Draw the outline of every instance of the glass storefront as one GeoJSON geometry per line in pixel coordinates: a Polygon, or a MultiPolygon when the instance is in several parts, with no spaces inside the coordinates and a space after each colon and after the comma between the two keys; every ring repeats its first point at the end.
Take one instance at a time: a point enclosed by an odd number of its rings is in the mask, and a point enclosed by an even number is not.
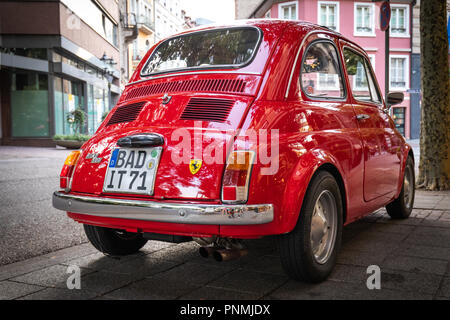
{"type": "Polygon", "coordinates": [[[108,91],[93,85],[88,85],[87,88],[88,94],[87,92],[88,108],[87,112],[88,118],[88,134],[93,135],[98,128],[102,121],[103,116],[109,109],[109,102],[108,91]]]}
{"type": "Polygon", "coordinates": [[[54,77],[54,102],[55,134],[60,135],[66,135],[74,133],[72,128],[67,121],[67,115],[72,111],[79,108],[84,110],[84,99],[83,86],[81,82],[72,81],[58,77],[54,77]]]}
{"type": "Polygon", "coordinates": [[[41,74],[33,72],[27,72],[11,72],[11,107],[12,137],[47,137],[50,135],[49,130],[48,85],[48,76],[45,74],[41,74]]]}
{"type": "Polygon", "coordinates": [[[405,108],[403,107],[394,107],[392,108],[393,118],[394,122],[397,129],[404,137],[405,135],[405,108]]]}

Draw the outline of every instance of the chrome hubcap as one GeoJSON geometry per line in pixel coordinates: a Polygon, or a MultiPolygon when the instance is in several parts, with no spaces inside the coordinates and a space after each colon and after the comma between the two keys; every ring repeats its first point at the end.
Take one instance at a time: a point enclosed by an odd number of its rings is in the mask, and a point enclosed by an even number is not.
{"type": "Polygon", "coordinates": [[[335,198],[331,192],[325,189],[319,196],[315,204],[311,222],[311,232],[310,237],[312,252],[317,263],[322,264],[327,262],[333,250],[336,236],[337,222],[337,210],[335,198]]]}
{"type": "Polygon", "coordinates": [[[407,209],[410,209],[412,205],[413,197],[414,189],[413,191],[414,185],[413,176],[411,167],[407,166],[405,170],[404,179],[404,183],[403,190],[404,202],[407,209]]]}

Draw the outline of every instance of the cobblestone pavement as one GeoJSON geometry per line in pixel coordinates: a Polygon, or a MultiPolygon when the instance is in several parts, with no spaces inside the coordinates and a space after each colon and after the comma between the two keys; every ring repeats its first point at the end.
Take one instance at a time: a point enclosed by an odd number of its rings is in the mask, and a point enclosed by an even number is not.
{"type": "MultiPolygon", "coordinates": [[[[417,191],[414,212],[408,220],[396,221],[389,219],[384,210],[380,210],[363,219],[344,228],[343,243],[336,268],[328,280],[320,284],[313,285],[296,282],[288,279],[281,268],[273,238],[248,241],[249,255],[237,261],[220,263],[199,257],[196,243],[187,243],[176,245],[150,240],[140,253],[120,259],[111,258],[97,252],[86,240],[79,225],[51,207],[51,191],[57,187],[60,165],[68,152],[61,149],[0,147],[0,232],[0,265],[11,261],[24,260],[0,266],[0,299],[450,299],[450,192],[429,192],[417,191]],[[66,287],[68,265],[78,265],[82,271],[81,290],[70,290],[66,287]],[[368,265],[378,265],[381,269],[381,290],[368,290],[366,286],[368,265]],[[27,202],[21,201],[17,194],[26,195],[27,202]]],[[[411,141],[416,157],[418,162],[418,141],[411,141]]]]}
{"type": "Polygon", "coordinates": [[[273,238],[248,241],[249,255],[236,261],[219,263],[199,257],[197,244],[191,242],[177,245],[150,240],[140,253],[120,259],[111,258],[99,253],[89,244],[83,244],[19,262],[0,267],[0,299],[446,299],[450,299],[450,192],[427,192],[417,191],[413,215],[407,220],[391,220],[382,209],[363,219],[344,228],[343,243],[336,267],[328,280],[320,284],[312,285],[289,280],[282,271],[273,238]],[[78,265],[81,269],[81,290],[69,290],[66,285],[68,265],[78,265]],[[381,269],[381,290],[368,290],[366,284],[368,276],[366,268],[370,265],[378,265],[381,269]]]}

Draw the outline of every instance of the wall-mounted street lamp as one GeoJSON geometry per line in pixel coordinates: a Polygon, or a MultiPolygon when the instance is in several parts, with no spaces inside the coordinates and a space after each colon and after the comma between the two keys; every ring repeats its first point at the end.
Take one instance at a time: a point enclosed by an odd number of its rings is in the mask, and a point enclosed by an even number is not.
{"type": "Polygon", "coordinates": [[[114,60],[113,58],[109,58],[106,54],[105,52],[101,58],[100,57],[100,61],[101,61],[108,64],[112,66],[117,64],[114,60]]]}

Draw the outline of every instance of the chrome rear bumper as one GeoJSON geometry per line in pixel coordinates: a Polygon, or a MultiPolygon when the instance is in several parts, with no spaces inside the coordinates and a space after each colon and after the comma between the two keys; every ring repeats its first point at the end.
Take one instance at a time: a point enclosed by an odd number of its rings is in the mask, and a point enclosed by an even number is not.
{"type": "Polygon", "coordinates": [[[160,202],[152,201],[126,200],[122,199],[104,198],[72,195],[61,192],[55,192],[53,195],[53,206],[57,209],[69,212],[103,217],[173,223],[192,224],[217,225],[249,225],[264,224],[273,221],[274,215],[272,204],[247,205],[220,205],[160,202]]]}

